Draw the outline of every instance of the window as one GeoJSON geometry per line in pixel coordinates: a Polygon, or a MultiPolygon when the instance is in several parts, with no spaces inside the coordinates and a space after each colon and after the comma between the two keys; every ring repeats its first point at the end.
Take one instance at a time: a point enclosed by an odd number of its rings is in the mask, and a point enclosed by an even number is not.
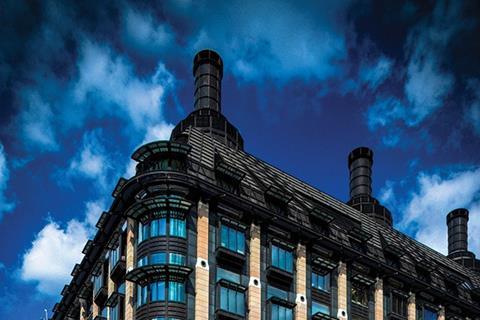
{"type": "Polygon", "coordinates": [[[118,245],[116,249],[110,251],[109,256],[109,265],[110,271],[114,268],[119,259],[120,253],[120,245],[118,245]]]}
{"type": "Polygon", "coordinates": [[[421,307],[417,309],[417,320],[437,320],[438,317],[437,312],[427,307],[421,307]]]}
{"type": "Polygon", "coordinates": [[[114,307],[109,307],[109,319],[112,320],[119,320],[119,308],[120,304],[118,304],[114,307]]]}
{"type": "Polygon", "coordinates": [[[237,291],[230,288],[220,287],[220,309],[236,314],[244,316],[245,302],[244,292],[237,291]]]}
{"type": "Polygon", "coordinates": [[[171,301],[181,302],[185,302],[185,287],[184,283],[176,282],[169,282],[168,291],[168,300],[171,301]]]}
{"type": "Polygon", "coordinates": [[[217,268],[217,281],[224,280],[226,280],[235,283],[240,283],[240,275],[234,272],[218,267],[217,268]]]}
{"type": "Polygon", "coordinates": [[[104,286],[103,277],[104,276],[100,275],[94,277],[94,290],[95,294],[104,286]]]}
{"type": "Polygon", "coordinates": [[[272,266],[279,268],[288,272],[292,272],[293,268],[293,259],[292,252],[279,247],[275,245],[272,245],[271,250],[271,260],[272,266]]]}
{"type": "Polygon", "coordinates": [[[138,244],[150,238],[156,237],[167,236],[167,230],[169,230],[169,235],[179,237],[186,238],[186,221],[182,219],[174,218],[166,219],[165,217],[160,219],[155,219],[150,222],[145,224],[139,223],[138,228],[138,244]]]}
{"type": "Polygon", "coordinates": [[[329,292],[330,290],[330,274],[328,273],[323,275],[319,273],[315,272],[312,272],[312,288],[318,289],[320,290],[329,292]]]}
{"type": "Polygon", "coordinates": [[[150,285],[151,299],[150,301],[165,301],[165,283],[164,281],[160,281],[160,282],[151,283],[150,285]]]}
{"type": "Polygon", "coordinates": [[[186,265],[186,259],[185,255],[178,253],[171,252],[167,254],[168,253],[162,252],[156,252],[158,253],[153,253],[148,256],[143,257],[137,261],[137,267],[140,267],[148,265],[159,264],[186,265]],[[167,258],[168,255],[168,260],[167,258]]]}
{"type": "Polygon", "coordinates": [[[222,224],[221,229],[220,242],[221,246],[230,250],[236,252],[240,254],[245,254],[245,235],[243,231],[240,231],[230,227],[222,224]]]}
{"type": "Polygon", "coordinates": [[[151,221],[150,226],[150,237],[163,236],[167,235],[166,234],[166,218],[161,218],[163,219],[159,219],[151,221]]]}
{"type": "Polygon", "coordinates": [[[137,285],[137,307],[144,305],[147,302],[148,288],[147,286],[141,286],[137,285]]]}
{"type": "Polygon", "coordinates": [[[186,238],[186,225],[185,220],[175,219],[177,218],[174,218],[170,219],[170,235],[173,236],[179,237],[186,238]]]}
{"type": "Polygon", "coordinates": [[[386,314],[391,313],[405,317],[407,316],[407,298],[397,293],[391,293],[391,294],[384,296],[384,306],[385,312],[386,314]]]}
{"type": "Polygon", "coordinates": [[[353,302],[366,306],[368,305],[368,287],[365,286],[356,282],[352,282],[351,289],[351,298],[353,302]]]}
{"type": "Polygon", "coordinates": [[[330,313],[330,307],[327,305],[314,301],[312,303],[312,315],[314,315],[317,313],[321,313],[329,315],[330,313]]]}
{"type": "Polygon", "coordinates": [[[293,318],[293,310],[284,306],[281,306],[276,304],[272,304],[271,307],[271,320],[292,320],[293,318]]]}

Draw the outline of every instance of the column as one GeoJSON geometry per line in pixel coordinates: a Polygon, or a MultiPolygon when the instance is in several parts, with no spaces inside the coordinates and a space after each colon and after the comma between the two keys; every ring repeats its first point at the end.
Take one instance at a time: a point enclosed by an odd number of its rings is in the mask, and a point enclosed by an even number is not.
{"type": "Polygon", "coordinates": [[[296,254],[296,272],[295,281],[296,295],[295,320],[303,320],[307,319],[307,311],[306,278],[307,274],[306,267],[306,246],[299,243],[297,247],[296,254]]]}
{"type": "Polygon", "coordinates": [[[383,297],[383,279],[377,278],[374,289],[375,289],[374,296],[375,302],[374,300],[375,306],[375,320],[383,320],[384,318],[383,313],[384,309],[383,302],[384,302],[383,297]]]}
{"type": "MultiPolygon", "coordinates": [[[[115,290],[115,284],[111,278],[110,275],[110,270],[111,270],[113,266],[110,265],[110,258],[109,260],[108,276],[107,285],[107,299],[110,297],[115,290]]],[[[110,320],[111,316],[110,315],[110,311],[109,309],[107,313],[108,317],[108,320],[110,320]]]]}
{"type": "Polygon", "coordinates": [[[437,320],[445,320],[445,307],[441,305],[439,307],[438,316],[437,320]]]}
{"type": "Polygon", "coordinates": [[[261,284],[260,280],[261,274],[261,244],[260,235],[261,237],[260,227],[252,223],[250,227],[250,241],[249,272],[250,279],[249,283],[248,294],[248,320],[261,320],[261,284]]]}
{"type": "Polygon", "coordinates": [[[80,309],[79,320],[87,320],[88,315],[87,312],[88,312],[87,308],[87,304],[85,300],[83,299],[79,299],[80,307],[80,309]]]}
{"type": "Polygon", "coordinates": [[[341,320],[347,319],[347,308],[348,304],[347,296],[348,298],[347,285],[347,266],[345,262],[340,261],[338,267],[338,311],[337,318],[341,320]]]}
{"type": "Polygon", "coordinates": [[[410,293],[410,295],[408,299],[407,316],[408,320],[416,320],[416,298],[414,293],[410,293]]]}
{"type": "Polygon", "coordinates": [[[195,271],[195,319],[201,320],[205,320],[209,319],[209,267],[208,263],[209,241],[209,204],[201,201],[198,202],[197,219],[197,261],[195,271]]]}
{"type": "MultiPolygon", "coordinates": [[[[133,269],[135,265],[135,223],[133,219],[129,218],[128,217],[127,224],[126,245],[125,250],[126,268],[126,272],[133,269]]],[[[135,287],[134,283],[130,281],[125,281],[125,304],[124,308],[125,312],[125,320],[134,320],[134,291],[135,287]]]]}

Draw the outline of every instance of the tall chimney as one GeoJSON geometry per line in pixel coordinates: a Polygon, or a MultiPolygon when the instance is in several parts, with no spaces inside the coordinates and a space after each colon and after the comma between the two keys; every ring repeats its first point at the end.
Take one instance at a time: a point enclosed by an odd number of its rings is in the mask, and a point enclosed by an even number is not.
{"type": "Polygon", "coordinates": [[[213,109],[216,111],[221,112],[221,82],[223,75],[223,63],[221,58],[217,52],[207,49],[199,52],[194,56],[193,74],[195,78],[194,107],[195,110],[205,108],[213,109]]]}
{"type": "Polygon", "coordinates": [[[450,255],[461,252],[468,252],[468,228],[469,210],[462,208],[457,209],[453,210],[448,214],[446,219],[448,228],[448,254],[450,255]]]}
{"type": "Polygon", "coordinates": [[[348,157],[348,162],[350,173],[350,199],[360,195],[364,195],[371,196],[372,192],[372,179],[373,151],[366,147],[358,147],[351,152],[348,157]]]}
{"type": "Polygon", "coordinates": [[[349,185],[350,189],[350,199],[348,202],[349,205],[374,219],[379,223],[391,227],[393,223],[392,216],[389,210],[380,204],[379,201],[372,196],[372,177],[373,151],[366,147],[359,147],[350,152],[348,159],[348,165],[350,173],[349,185]]]}

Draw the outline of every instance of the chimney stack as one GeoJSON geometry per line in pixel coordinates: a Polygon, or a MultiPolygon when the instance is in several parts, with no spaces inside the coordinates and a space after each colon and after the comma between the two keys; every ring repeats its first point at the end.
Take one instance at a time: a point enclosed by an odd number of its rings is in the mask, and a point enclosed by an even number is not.
{"type": "Polygon", "coordinates": [[[448,252],[449,256],[456,253],[464,252],[468,252],[468,225],[469,213],[467,209],[461,208],[453,210],[448,214],[446,219],[448,228],[448,252]]]}
{"type": "Polygon", "coordinates": [[[208,49],[198,52],[195,56],[193,62],[193,74],[195,78],[194,106],[194,110],[205,108],[213,109],[218,112],[221,112],[221,82],[223,75],[223,63],[221,58],[217,52],[208,49]]]}
{"type": "Polygon", "coordinates": [[[366,147],[358,147],[351,152],[348,157],[348,164],[350,172],[350,198],[353,198],[357,196],[362,195],[371,196],[372,190],[372,179],[373,151],[366,147]]]}
{"type": "Polygon", "coordinates": [[[453,260],[462,265],[475,271],[480,273],[480,260],[476,259],[475,254],[472,252],[468,251],[468,227],[469,211],[464,208],[457,208],[448,213],[446,219],[448,230],[448,257],[453,260]]]}
{"type": "Polygon", "coordinates": [[[348,159],[348,165],[350,173],[349,186],[350,190],[350,199],[348,202],[349,205],[367,215],[375,219],[379,223],[391,227],[393,223],[391,214],[389,210],[380,204],[378,200],[372,197],[372,177],[373,151],[366,147],[359,147],[350,152],[348,159]]]}

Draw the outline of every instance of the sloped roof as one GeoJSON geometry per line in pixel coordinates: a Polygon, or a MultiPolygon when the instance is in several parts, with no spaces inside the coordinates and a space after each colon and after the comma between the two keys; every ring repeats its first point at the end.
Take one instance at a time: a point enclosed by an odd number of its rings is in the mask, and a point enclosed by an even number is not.
{"type": "MultiPolygon", "coordinates": [[[[188,142],[192,147],[189,157],[195,164],[189,173],[213,182],[214,178],[213,174],[215,154],[218,153],[226,164],[246,173],[241,182],[241,197],[267,208],[264,195],[266,190],[272,185],[294,197],[288,202],[289,214],[289,219],[307,227],[311,227],[309,215],[311,209],[318,205],[325,205],[344,215],[360,223],[361,229],[371,235],[367,243],[368,250],[366,254],[373,258],[384,260],[383,251],[385,243],[404,253],[401,257],[402,269],[410,274],[416,274],[415,264],[429,264],[434,266],[431,272],[432,286],[445,290],[444,277],[453,271],[459,275],[469,279],[473,287],[480,288],[480,274],[459,264],[440,253],[394,229],[380,224],[370,217],[360,212],[344,203],[246,152],[229,148],[222,143],[194,128],[189,128],[184,132],[188,137],[188,142]]],[[[335,220],[332,227],[334,235],[338,236],[336,240],[349,245],[349,236],[338,225],[335,229],[335,220]]]]}

